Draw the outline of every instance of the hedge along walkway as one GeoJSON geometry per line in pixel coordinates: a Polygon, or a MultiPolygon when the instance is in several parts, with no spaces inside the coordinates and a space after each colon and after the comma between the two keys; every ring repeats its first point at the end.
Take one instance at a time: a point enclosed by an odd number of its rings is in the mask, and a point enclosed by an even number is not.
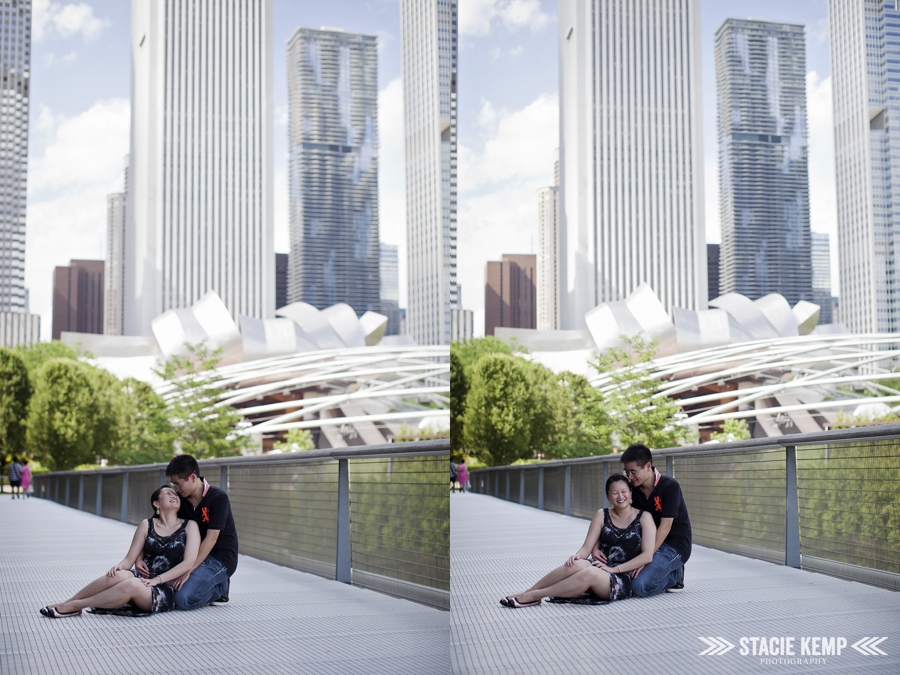
{"type": "Polygon", "coordinates": [[[650,598],[635,598],[600,606],[558,605],[550,604],[513,610],[500,606],[498,598],[527,588],[581,547],[589,522],[476,494],[453,494],[451,500],[452,665],[455,673],[592,673],[642,673],[651,675],[698,673],[803,673],[818,672],[896,675],[900,670],[900,593],[696,546],[686,569],[685,591],[678,594],[663,594],[650,598]],[[794,647],[800,663],[766,663],[761,656],[740,655],[740,637],[795,637],[794,647]],[[850,642],[840,656],[801,657],[801,637],[846,637],[850,642]],[[866,636],[888,638],[877,646],[888,655],[864,655],[848,647],[866,636]],[[699,656],[708,646],[699,637],[722,638],[737,646],[722,654],[699,656]]]}
{"type": "Polygon", "coordinates": [[[0,501],[0,673],[6,675],[38,673],[218,673],[449,673],[449,613],[243,556],[231,585],[230,604],[185,612],[175,611],[142,618],[91,615],[54,620],[40,616],[38,609],[50,602],[64,600],[89,581],[105,573],[126,554],[135,527],[38,499],[13,499],[5,494],[0,501]]]}

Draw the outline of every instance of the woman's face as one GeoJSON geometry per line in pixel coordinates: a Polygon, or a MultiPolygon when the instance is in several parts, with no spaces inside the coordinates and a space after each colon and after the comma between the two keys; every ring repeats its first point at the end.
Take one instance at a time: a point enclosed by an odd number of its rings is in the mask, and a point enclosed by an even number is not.
{"type": "Polygon", "coordinates": [[[631,498],[631,489],[627,482],[623,481],[617,481],[610,485],[608,496],[611,506],[619,508],[623,508],[629,505],[631,498]]]}
{"type": "Polygon", "coordinates": [[[174,489],[168,487],[161,490],[159,495],[158,502],[160,510],[164,507],[174,508],[176,511],[180,506],[180,498],[174,489]]]}

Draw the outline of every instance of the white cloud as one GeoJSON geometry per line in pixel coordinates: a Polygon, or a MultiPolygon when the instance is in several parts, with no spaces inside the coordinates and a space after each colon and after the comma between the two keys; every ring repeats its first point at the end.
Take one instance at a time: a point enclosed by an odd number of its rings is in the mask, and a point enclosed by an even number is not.
{"type": "Polygon", "coordinates": [[[63,61],[68,62],[66,63],[74,61],[77,57],[77,53],[73,51],[63,56],[63,61]]]}
{"type": "Polygon", "coordinates": [[[487,260],[497,260],[504,253],[538,253],[538,209],[537,190],[552,183],[553,169],[553,151],[558,145],[558,95],[544,94],[520,110],[509,112],[502,110],[496,111],[489,101],[483,101],[480,119],[495,118],[494,127],[480,147],[459,146],[458,278],[463,290],[463,306],[475,312],[475,335],[483,335],[484,317],[484,271],[487,260]]]}
{"type": "Polygon", "coordinates": [[[41,41],[53,31],[63,38],[79,34],[87,41],[97,37],[103,30],[111,25],[109,19],[95,17],[93,8],[85,3],[77,3],[63,4],[49,0],[34,0],[32,7],[32,33],[34,41],[41,41]]]}
{"type": "Polygon", "coordinates": [[[539,0],[466,0],[460,3],[459,14],[459,34],[481,37],[490,35],[495,24],[499,22],[510,32],[522,29],[529,29],[533,32],[540,30],[549,22],[550,16],[541,9],[539,0]]]}
{"type": "Polygon", "coordinates": [[[407,307],[407,273],[405,180],[405,153],[403,119],[403,89],[402,78],[398,77],[387,84],[379,93],[378,103],[379,115],[379,216],[380,240],[385,243],[398,245],[399,267],[399,283],[400,307],[407,307]]]}
{"type": "Polygon", "coordinates": [[[42,316],[42,338],[49,339],[52,322],[52,276],[54,267],[68,264],[71,259],[105,259],[106,195],[123,190],[123,160],[129,146],[130,106],[125,98],[96,102],[90,109],[73,118],[64,118],[43,107],[37,117],[38,143],[34,143],[29,168],[28,202],[26,220],[26,284],[30,291],[30,310],[42,316]]]}

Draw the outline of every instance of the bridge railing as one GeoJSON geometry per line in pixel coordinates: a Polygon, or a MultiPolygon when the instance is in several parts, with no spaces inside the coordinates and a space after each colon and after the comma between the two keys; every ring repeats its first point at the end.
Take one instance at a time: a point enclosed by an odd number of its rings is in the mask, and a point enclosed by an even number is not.
{"type": "MultiPolygon", "coordinates": [[[[450,568],[448,467],[450,440],[439,440],[199,461],[202,473],[209,483],[224,488],[229,495],[242,554],[449,610],[450,568]]],[[[35,495],[97,515],[135,524],[151,515],[150,494],[165,482],[165,463],[84,471],[60,471],[35,476],[35,495]]]]}
{"type": "MultiPolygon", "coordinates": [[[[900,423],[880,426],[654,450],[654,463],[661,472],[678,479],[686,502],[696,544],[885,587],[900,591],[900,423]]],[[[622,473],[621,454],[472,470],[470,474],[474,491],[534,507],[589,519],[598,508],[608,506],[603,486],[610,473],[622,473]]]]}

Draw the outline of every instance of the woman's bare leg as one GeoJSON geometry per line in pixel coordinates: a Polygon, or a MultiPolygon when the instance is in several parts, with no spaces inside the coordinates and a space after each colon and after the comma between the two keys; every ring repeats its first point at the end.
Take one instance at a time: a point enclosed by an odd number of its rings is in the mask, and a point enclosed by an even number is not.
{"type": "MultiPolygon", "coordinates": [[[[544,576],[523,593],[533,591],[551,586],[575,574],[583,569],[591,567],[590,563],[585,560],[578,560],[570,567],[563,565],[556,568],[544,576]]],[[[520,594],[510,594],[507,598],[519,597],[520,594]]]]}
{"type": "Polygon", "coordinates": [[[598,568],[588,567],[549,586],[529,590],[516,596],[517,600],[522,603],[532,602],[547,596],[574,597],[590,589],[601,598],[608,600],[610,595],[610,582],[608,573],[598,568]]]}
{"type": "MultiPolygon", "coordinates": [[[[113,577],[104,576],[92,581],[65,602],[70,602],[76,600],[93,596],[103,591],[124,581],[135,578],[131,572],[121,570],[113,577]]],[[[63,603],[48,604],[48,607],[56,607],[63,603]]]]}
{"type": "Polygon", "coordinates": [[[125,580],[101,591],[94,595],[71,600],[57,605],[55,609],[61,613],[66,614],[89,607],[94,607],[110,609],[118,607],[131,600],[140,610],[150,611],[152,598],[151,589],[143,584],[140,580],[133,577],[129,580],[125,580]]]}

